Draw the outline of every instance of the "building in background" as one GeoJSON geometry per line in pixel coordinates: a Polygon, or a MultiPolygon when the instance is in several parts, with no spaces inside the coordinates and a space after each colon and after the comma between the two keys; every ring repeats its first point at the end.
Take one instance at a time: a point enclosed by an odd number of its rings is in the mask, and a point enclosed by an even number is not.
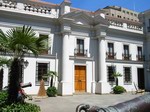
{"type": "MultiPolygon", "coordinates": [[[[144,67],[146,66],[144,63],[144,55],[148,53],[143,51],[148,47],[145,47],[145,36],[143,33],[143,27],[142,22],[139,22],[138,13],[121,7],[113,6],[109,6],[98,10],[94,12],[87,11],[71,7],[71,1],[65,0],[60,4],[55,4],[42,1],[38,0],[26,0],[22,1],[18,0],[0,0],[0,29],[6,32],[8,29],[20,26],[27,25],[32,26],[37,36],[47,36],[47,50],[42,53],[37,57],[33,57],[32,54],[27,54],[25,58],[30,64],[24,69],[23,74],[23,83],[30,82],[34,85],[30,88],[26,88],[26,92],[30,94],[37,94],[39,87],[39,83],[42,77],[48,70],[55,71],[58,73],[58,77],[55,78],[54,84],[58,89],[59,94],[64,95],[71,95],[75,93],[80,93],[84,92],[91,93],[101,93],[99,94],[109,93],[112,91],[112,87],[115,86],[115,81],[111,74],[115,71],[121,73],[123,77],[119,77],[119,85],[123,86],[128,91],[136,90],[133,83],[138,85],[140,89],[145,89],[150,90],[149,83],[148,79],[145,79],[147,74],[144,74],[144,67]]],[[[8,85],[8,68],[6,68],[4,74],[4,86],[8,85]]],[[[45,87],[49,87],[49,79],[45,79],[45,87]]]]}
{"type": "Polygon", "coordinates": [[[150,88],[150,10],[147,10],[139,14],[139,19],[142,24],[143,24],[143,28],[145,40],[144,45],[145,59],[144,67],[145,69],[144,68],[145,72],[144,71],[145,75],[145,87],[149,92],[150,88]]]}

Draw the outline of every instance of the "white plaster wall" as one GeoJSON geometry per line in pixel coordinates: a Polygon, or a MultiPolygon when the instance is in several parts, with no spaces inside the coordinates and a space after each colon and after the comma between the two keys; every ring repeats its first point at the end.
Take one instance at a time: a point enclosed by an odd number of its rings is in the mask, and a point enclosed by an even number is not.
{"type": "Polygon", "coordinates": [[[92,71],[93,73],[92,66],[92,62],[87,61],[86,64],[86,89],[88,93],[92,93],[92,87],[91,83],[92,85],[92,80],[93,76],[91,75],[93,75],[92,71]]]}
{"type": "MultiPolygon", "coordinates": [[[[136,58],[137,53],[138,55],[137,48],[138,46],[143,47],[144,39],[144,38],[137,39],[132,37],[132,34],[131,36],[123,37],[119,35],[111,36],[110,35],[106,37],[106,49],[108,52],[108,44],[109,42],[114,43],[114,53],[116,53],[116,59],[117,59],[121,60],[122,58],[122,53],[124,53],[124,50],[123,45],[129,45],[129,52],[131,55],[131,59],[134,61],[138,60],[136,58]]],[[[144,55],[144,52],[143,53],[144,55]]]]}
{"type": "MultiPolygon", "coordinates": [[[[25,88],[25,92],[29,94],[38,94],[39,89],[40,85],[36,85],[35,81],[36,77],[36,62],[50,63],[50,68],[48,68],[52,71],[55,71],[55,60],[53,59],[48,59],[34,58],[25,58],[25,60],[28,60],[29,64],[27,68],[25,69],[24,70],[24,83],[32,82],[30,83],[32,83],[32,87],[25,88]]],[[[46,88],[50,86],[48,85],[49,86],[45,86],[45,89],[48,89],[46,88]]]]}
{"type": "MultiPolygon", "coordinates": [[[[133,82],[136,84],[138,84],[138,80],[137,76],[138,78],[137,68],[143,68],[143,65],[141,64],[133,64],[123,63],[125,64],[121,63],[115,63],[112,65],[116,66],[116,72],[118,72],[122,74],[122,76],[120,77],[118,77],[119,82],[118,80],[119,84],[118,82],[119,85],[124,87],[127,91],[135,91],[135,88],[133,82]],[[131,71],[132,83],[130,84],[124,84],[124,72],[123,74],[124,70],[123,72],[123,67],[131,67],[131,71]]],[[[106,66],[111,66],[112,64],[113,63],[108,63],[110,62],[106,63],[106,66]]],[[[111,84],[110,85],[110,89],[111,91],[112,87],[116,86],[115,85],[115,82],[113,86],[111,84]]],[[[107,76],[108,78],[108,75],[107,76]]]]}
{"type": "Polygon", "coordinates": [[[69,54],[70,56],[74,56],[74,50],[76,47],[77,42],[76,41],[76,36],[72,35],[70,35],[69,42],[69,54]]]}
{"type": "MultiPolygon", "coordinates": [[[[57,51],[57,49],[61,48],[61,44],[58,44],[56,48],[56,44],[54,48],[54,42],[55,44],[59,43],[59,41],[57,42],[58,39],[57,38],[58,36],[54,36],[53,32],[51,32],[51,29],[54,29],[54,26],[50,24],[47,24],[46,20],[45,22],[42,21],[38,22],[38,20],[32,21],[34,20],[27,19],[29,20],[24,19],[20,19],[15,17],[12,17],[10,20],[9,17],[1,16],[0,19],[0,29],[1,29],[5,32],[12,28],[19,26],[23,26],[24,24],[32,26],[32,27],[35,31],[36,32],[36,36],[39,36],[39,34],[45,34],[50,36],[51,40],[52,51],[51,51],[53,55],[56,55],[57,51]],[[56,39],[54,39],[55,37],[56,37],[56,39]]],[[[60,68],[58,70],[58,65],[60,58],[60,53],[56,61],[54,57],[53,59],[47,58],[30,58],[32,57],[24,58],[28,60],[29,64],[29,66],[25,69],[24,70],[24,83],[31,82],[33,87],[25,88],[25,92],[29,94],[37,94],[39,89],[39,86],[35,85],[36,66],[36,61],[46,62],[50,62],[50,70],[55,71],[59,73],[61,72],[58,72],[60,68]]],[[[4,82],[3,86],[7,86],[8,84],[8,68],[5,68],[4,71],[4,82]]],[[[54,83],[57,88],[57,79],[56,80],[55,78],[54,83]]],[[[49,86],[45,86],[46,89],[49,86]]]]}

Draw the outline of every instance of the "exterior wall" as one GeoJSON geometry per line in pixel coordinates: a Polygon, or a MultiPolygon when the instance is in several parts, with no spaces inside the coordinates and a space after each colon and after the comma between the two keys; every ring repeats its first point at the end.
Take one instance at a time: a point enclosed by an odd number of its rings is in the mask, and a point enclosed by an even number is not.
{"type": "Polygon", "coordinates": [[[148,91],[150,91],[150,68],[149,70],[150,66],[150,49],[149,51],[150,45],[150,25],[149,21],[150,17],[150,10],[148,10],[143,12],[139,15],[140,21],[144,22],[143,23],[144,31],[146,37],[145,38],[145,57],[146,57],[144,65],[145,67],[145,72],[144,70],[145,74],[145,89],[148,91]]]}
{"type": "MultiPolygon", "coordinates": [[[[133,83],[138,84],[138,77],[137,68],[144,68],[144,62],[141,62],[137,61],[136,55],[138,54],[137,49],[138,46],[142,47],[144,49],[144,38],[139,35],[135,36],[131,34],[123,34],[120,32],[118,33],[110,30],[106,38],[106,42],[105,47],[106,45],[106,51],[108,51],[108,43],[113,43],[114,45],[114,53],[116,53],[116,59],[112,60],[106,59],[106,67],[109,66],[115,66],[116,68],[116,72],[118,72],[122,74],[122,77],[119,77],[119,85],[125,87],[126,90],[129,91],[135,91],[135,88],[133,83]],[[131,72],[132,82],[129,84],[125,84],[124,81],[124,76],[123,67],[131,67],[131,72]],[[122,58],[122,54],[124,53],[123,46],[124,45],[129,45],[129,54],[131,54],[131,61],[124,61],[122,58]]],[[[109,83],[110,87],[108,88],[110,88],[108,92],[110,92],[112,91],[112,87],[116,85],[115,84],[109,83]]],[[[106,70],[107,78],[108,78],[107,68],[106,70]]],[[[144,55],[144,50],[143,52],[144,55]]]]}
{"type": "MultiPolygon", "coordinates": [[[[93,17],[91,17],[87,14],[83,13],[79,13],[77,15],[73,15],[69,18],[70,7],[70,3],[63,2],[59,7],[51,7],[51,14],[41,14],[29,11],[24,11],[23,4],[19,6],[20,10],[14,8],[13,15],[9,7],[5,8],[0,6],[0,11],[1,15],[0,20],[0,29],[6,32],[8,29],[19,26],[27,25],[31,26],[35,30],[37,37],[41,34],[46,34],[49,38],[50,49],[48,55],[42,55],[36,58],[32,56],[26,56],[25,58],[29,63],[28,67],[24,71],[24,82],[31,82],[33,87],[24,89],[29,94],[38,94],[39,85],[35,85],[36,69],[36,62],[50,62],[50,70],[58,72],[58,79],[56,78],[53,84],[58,88],[59,94],[64,95],[71,95],[76,92],[75,89],[75,65],[86,66],[86,93],[111,93],[113,85],[111,85],[107,80],[107,69],[99,70],[108,66],[112,65],[116,66],[116,71],[124,75],[123,71],[123,67],[131,67],[132,83],[128,85],[124,84],[123,76],[119,78],[119,85],[124,86],[127,91],[131,91],[135,89],[133,83],[133,82],[137,83],[137,68],[143,68],[143,62],[138,62],[136,58],[137,52],[137,47],[139,46],[143,47],[144,39],[143,32],[142,28],[137,30],[133,29],[128,29],[126,23],[123,23],[123,27],[113,26],[107,23],[101,18],[103,20],[97,22],[98,26],[91,26],[90,22],[93,21],[93,17]],[[77,39],[84,39],[84,50],[87,50],[87,56],[76,56],[74,51],[77,46],[77,39]],[[108,51],[107,46],[108,42],[114,43],[114,51],[116,54],[116,59],[112,60],[106,59],[105,53],[108,51]],[[129,45],[129,51],[132,56],[132,61],[126,61],[122,60],[123,46],[125,44],[129,45]],[[64,17],[59,18],[59,15],[63,15],[64,17]],[[92,29],[94,33],[92,35],[92,29]],[[103,24],[101,27],[101,22],[103,24]]],[[[5,68],[4,73],[4,86],[6,86],[8,81],[8,68],[5,68]]],[[[148,43],[147,45],[148,49],[150,47],[148,43]]],[[[45,86],[46,89],[49,85],[45,86]]],[[[148,50],[148,56],[150,53],[148,50]]],[[[122,12],[117,12],[120,14],[122,12]]]]}
{"type": "MultiPolygon", "coordinates": [[[[36,36],[39,36],[39,34],[43,34],[48,35],[49,39],[49,43],[51,47],[51,48],[49,51],[50,56],[40,56],[37,58],[30,56],[28,56],[25,58],[29,63],[28,67],[25,69],[24,70],[24,81],[22,82],[26,83],[30,82],[32,83],[32,87],[26,88],[25,87],[25,91],[29,94],[37,94],[40,86],[35,84],[36,70],[36,62],[49,62],[50,64],[50,70],[55,71],[59,73],[60,71],[58,66],[59,61],[57,60],[60,60],[60,56],[56,57],[56,53],[59,51],[58,55],[59,54],[60,55],[60,52],[61,44],[59,44],[59,35],[54,35],[54,31],[55,27],[54,28],[53,24],[48,24],[47,21],[42,22],[41,20],[37,20],[41,18],[34,19],[34,16],[31,20],[31,18],[27,19],[29,20],[25,19],[25,16],[20,18],[21,17],[13,16],[6,16],[2,14],[3,16],[0,17],[0,29],[1,29],[5,32],[9,30],[11,28],[23,26],[24,24],[27,25],[32,26],[32,27],[36,33],[36,36]],[[8,18],[10,17],[11,19],[8,18]]],[[[4,80],[3,78],[4,83],[3,85],[4,87],[8,85],[8,68],[5,68],[4,71],[4,80]]],[[[57,88],[58,82],[57,80],[54,80],[54,84],[57,88]]],[[[48,85],[44,87],[46,88],[51,85],[48,85]]]]}
{"type": "MultiPolygon", "coordinates": [[[[138,84],[138,80],[137,76],[138,78],[137,74],[138,76],[137,72],[137,68],[143,68],[143,65],[141,64],[135,64],[121,63],[114,63],[116,62],[112,63],[108,62],[107,64],[106,62],[106,66],[112,66],[112,65],[116,67],[116,72],[118,72],[123,76],[119,77],[118,78],[119,82],[118,85],[122,86],[128,91],[135,91],[134,83],[137,84],[138,84]],[[131,67],[131,72],[132,82],[129,84],[125,84],[124,81],[124,76],[123,67],[131,67]]],[[[115,86],[115,83],[111,84],[113,83],[109,83],[110,87],[110,91],[108,92],[111,92],[113,87],[115,86]]]]}

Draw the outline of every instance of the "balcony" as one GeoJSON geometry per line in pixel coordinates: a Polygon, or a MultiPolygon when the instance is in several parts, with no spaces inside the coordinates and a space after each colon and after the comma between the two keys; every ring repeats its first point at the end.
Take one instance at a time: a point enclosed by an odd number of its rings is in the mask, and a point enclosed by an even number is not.
{"type": "Polygon", "coordinates": [[[131,54],[122,54],[122,59],[125,60],[131,60],[131,54]]]}
{"type": "Polygon", "coordinates": [[[116,59],[116,53],[110,52],[106,52],[106,59],[116,59]]]}
{"type": "Polygon", "coordinates": [[[137,62],[138,61],[144,61],[145,60],[145,56],[143,55],[136,55],[137,62]]]}
{"type": "Polygon", "coordinates": [[[87,57],[87,50],[79,49],[74,49],[74,56],[87,57]]]}

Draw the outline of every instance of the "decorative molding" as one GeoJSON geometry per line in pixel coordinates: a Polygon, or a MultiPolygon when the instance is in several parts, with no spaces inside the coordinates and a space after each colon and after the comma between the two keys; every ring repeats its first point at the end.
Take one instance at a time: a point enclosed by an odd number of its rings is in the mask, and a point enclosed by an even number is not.
{"type": "Polygon", "coordinates": [[[106,59],[106,63],[107,62],[113,63],[111,62],[116,63],[121,63],[134,64],[144,64],[144,62],[143,61],[139,62],[141,61],[128,60],[115,59],[106,59]]]}

